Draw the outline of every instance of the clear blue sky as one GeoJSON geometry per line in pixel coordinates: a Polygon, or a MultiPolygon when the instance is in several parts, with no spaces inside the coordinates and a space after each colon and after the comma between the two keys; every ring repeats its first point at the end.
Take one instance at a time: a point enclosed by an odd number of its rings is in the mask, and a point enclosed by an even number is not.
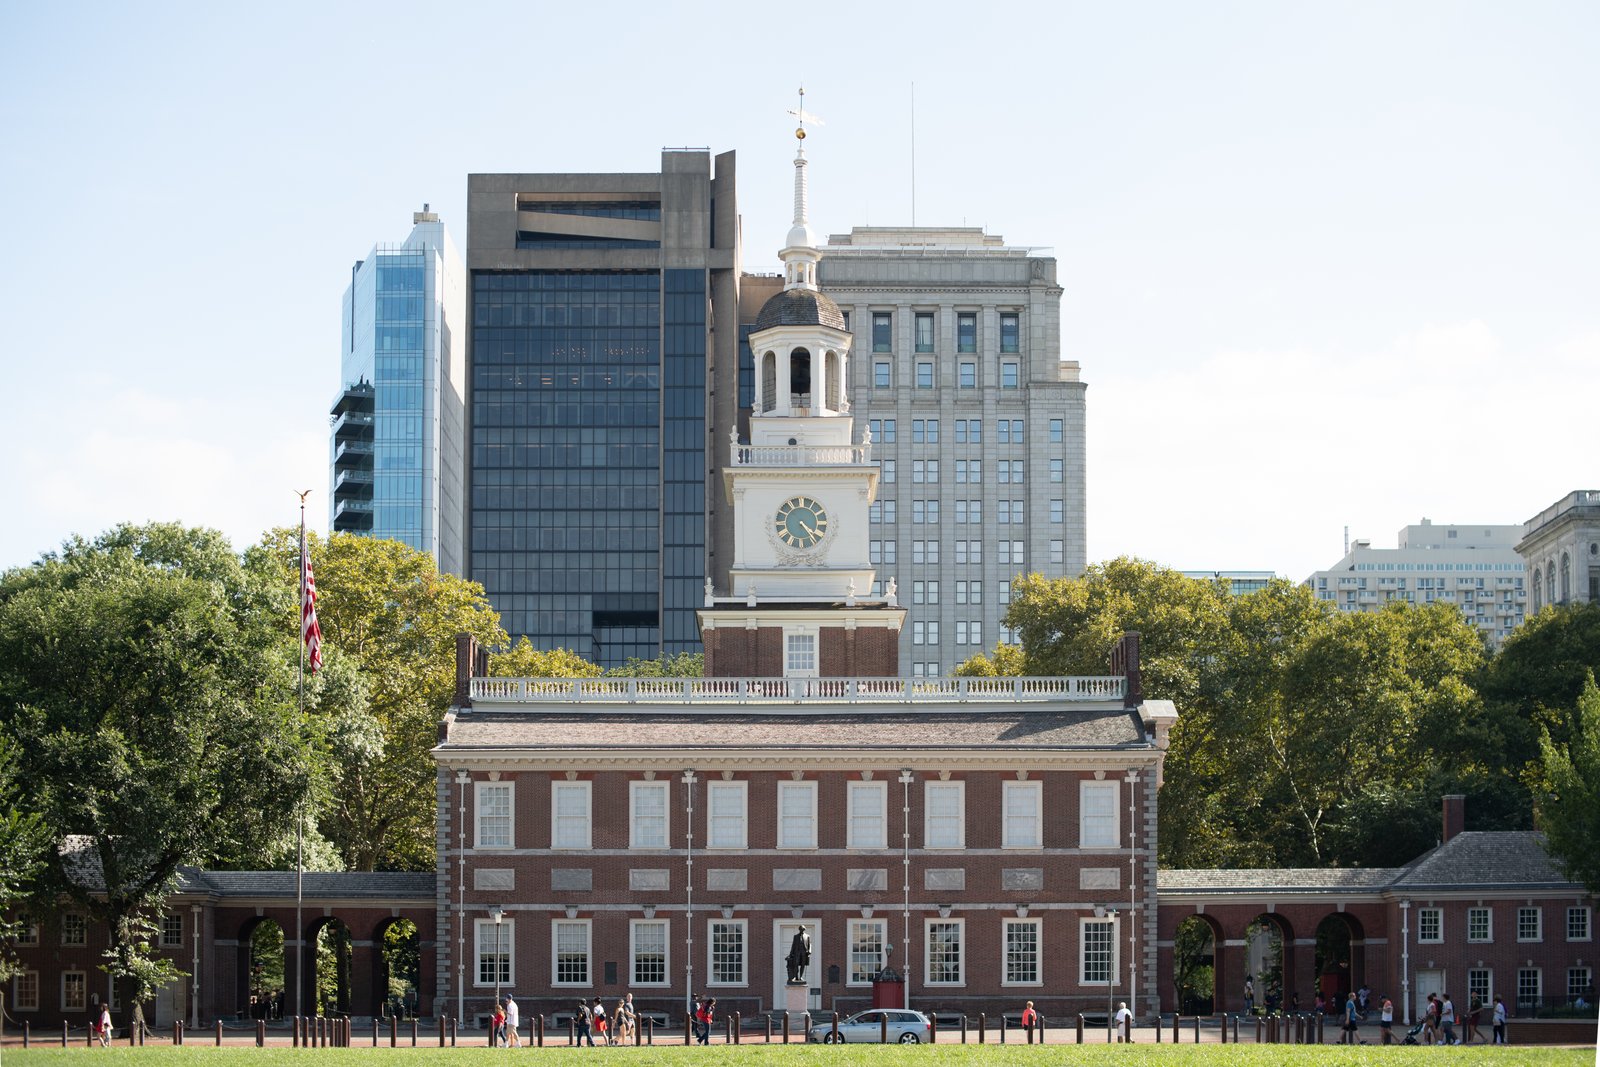
{"type": "Polygon", "coordinates": [[[1089,382],[1089,559],[1130,553],[1180,567],[1272,569],[1298,579],[1340,556],[1342,527],[1382,545],[1414,521],[1520,523],[1573,488],[1600,488],[1600,62],[1600,4],[1378,3],[923,5],[753,5],[461,5],[9,4],[0,9],[0,187],[10,220],[0,288],[5,323],[1,567],[25,563],[73,532],[92,534],[122,519],[168,518],[220,527],[242,545],[296,516],[294,489],[315,487],[313,520],[326,516],[326,408],[337,384],[340,298],[352,261],[409,231],[411,211],[430,201],[462,244],[467,172],[653,170],[662,145],[738,150],[746,264],[772,264],[789,220],[790,108],[799,83],[827,125],[810,140],[813,221],[822,232],[911,221],[911,83],[916,83],[917,223],[983,225],[1015,244],[1054,247],[1063,286],[1063,350],[1089,382]]]}

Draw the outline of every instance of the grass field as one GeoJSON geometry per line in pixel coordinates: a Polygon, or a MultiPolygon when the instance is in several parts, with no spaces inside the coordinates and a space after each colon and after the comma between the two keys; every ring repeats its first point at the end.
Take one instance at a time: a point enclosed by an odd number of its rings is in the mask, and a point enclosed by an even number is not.
{"type": "Polygon", "coordinates": [[[762,1045],[691,1047],[665,1046],[585,1050],[579,1054],[566,1047],[514,1050],[471,1048],[364,1049],[218,1048],[197,1044],[182,1048],[32,1049],[7,1048],[3,1060],[14,1067],[65,1067],[68,1062],[81,1065],[85,1056],[113,1057],[125,1067],[193,1067],[195,1060],[222,1067],[290,1067],[311,1060],[334,1067],[375,1067],[399,1055],[408,1067],[459,1067],[462,1060],[495,1061],[511,1058],[542,1062],[575,1056],[625,1061],[631,1067],[686,1067],[711,1061],[725,1067],[842,1067],[870,1060],[888,1067],[1061,1067],[1066,1064],[1096,1067],[1151,1065],[1166,1067],[1261,1067],[1283,1063],[1317,1065],[1418,1063],[1448,1060],[1507,1067],[1589,1067],[1597,1062],[1595,1050],[1500,1046],[1461,1048],[1213,1045],[1163,1046],[989,1045],[878,1046],[762,1045]]]}

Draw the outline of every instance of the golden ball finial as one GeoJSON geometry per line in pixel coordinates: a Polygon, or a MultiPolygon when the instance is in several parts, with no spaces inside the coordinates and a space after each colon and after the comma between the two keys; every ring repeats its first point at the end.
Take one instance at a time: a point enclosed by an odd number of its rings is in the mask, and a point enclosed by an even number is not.
{"type": "Polygon", "coordinates": [[[803,128],[796,128],[796,135],[797,139],[804,140],[806,136],[806,134],[803,128]]]}

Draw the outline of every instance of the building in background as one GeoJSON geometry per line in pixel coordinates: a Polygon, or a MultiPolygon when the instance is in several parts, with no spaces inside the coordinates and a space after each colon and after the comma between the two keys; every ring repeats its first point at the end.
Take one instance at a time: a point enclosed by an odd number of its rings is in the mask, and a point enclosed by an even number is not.
{"type": "Polygon", "coordinates": [[[1277,577],[1273,571],[1239,570],[1186,570],[1181,572],[1184,576],[1203,581],[1228,581],[1228,592],[1234,595],[1244,595],[1265,589],[1277,577]]]}
{"type": "MultiPolygon", "coordinates": [[[[1085,391],[1076,362],[1061,360],[1059,297],[1054,259],[973,228],[857,228],[829,238],[819,264],[819,288],[836,302],[854,339],[848,398],[857,423],[868,428],[874,457],[881,464],[881,485],[871,511],[870,561],[878,576],[873,595],[892,577],[911,616],[900,643],[900,673],[911,677],[942,676],[970,656],[1014,637],[1001,628],[1014,576],[1036,572],[1052,577],[1079,575],[1085,566],[1085,391]]],[[[741,331],[747,334],[755,312],[783,285],[782,278],[746,276],[741,331]]],[[[745,411],[755,390],[754,365],[747,346],[741,346],[740,407],[745,411]]]]}
{"type": "Polygon", "coordinates": [[[425,208],[413,216],[413,230],[401,245],[376,245],[365,259],[356,262],[343,301],[340,391],[331,408],[330,461],[330,529],[396,540],[432,554],[442,572],[463,574],[463,493],[464,351],[461,337],[464,312],[461,260],[442,222],[425,208]]]}
{"type": "Polygon", "coordinates": [[[1600,602],[1600,490],[1580,491],[1570,493],[1518,528],[1522,536],[1515,549],[1528,568],[1532,589],[1532,612],[1536,613],[1546,604],[1600,602]]]}
{"type": "Polygon", "coordinates": [[[1334,602],[1340,611],[1380,611],[1388,603],[1400,601],[1421,605],[1439,601],[1457,604],[1466,618],[1494,643],[1504,639],[1525,617],[1527,593],[1524,583],[1524,564],[1516,548],[1525,528],[1518,525],[1436,525],[1426,518],[1399,531],[1397,549],[1373,548],[1366,539],[1353,542],[1343,558],[1331,568],[1316,572],[1305,581],[1319,599],[1334,602]]]}
{"type": "Polygon", "coordinates": [[[664,150],[660,172],[621,174],[469,174],[467,264],[472,331],[468,351],[468,574],[483,585],[513,640],[526,635],[538,649],[567,648],[604,666],[700,649],[695,619],[711,564],[707,525],[718,506],[707,443],[715,427],[733,425],[733,389],[712,400],[709,385],[715,365],[734,367],[737,341],[738,225],[732,152],[713,158],[704,150],[664,150]]]}

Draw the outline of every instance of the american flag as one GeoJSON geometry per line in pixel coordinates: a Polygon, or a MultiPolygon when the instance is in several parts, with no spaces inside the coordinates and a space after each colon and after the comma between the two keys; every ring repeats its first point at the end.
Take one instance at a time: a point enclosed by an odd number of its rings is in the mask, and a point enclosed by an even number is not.
{"type": "Polygon", "coordinates": [[[306,649],[307,662],[311,673],[315,674],[322,664],[321,647],[321,634],[316,612],[317,593],[305,533],[302,527],[300,543],[301,567],[301,601],[302,639],[306,649]]]}

